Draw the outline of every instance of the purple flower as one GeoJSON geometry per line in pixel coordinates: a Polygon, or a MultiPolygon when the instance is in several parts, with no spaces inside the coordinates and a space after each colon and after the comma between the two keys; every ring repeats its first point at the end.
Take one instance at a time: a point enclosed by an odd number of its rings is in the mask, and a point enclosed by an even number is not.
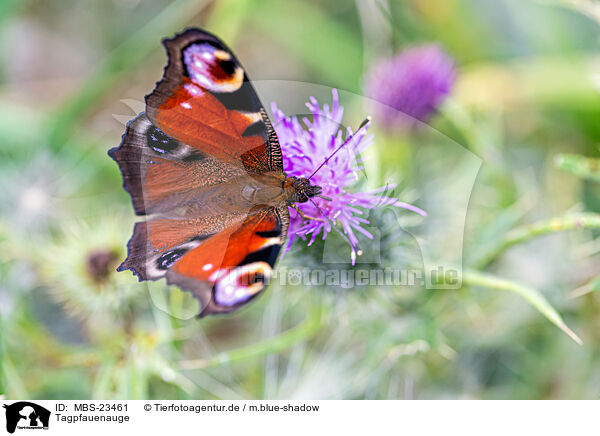
{"type": "Polygon", "coordinates": [[[425,122],[429,119],[439,105],[450,92],[455,80],[454,60],[442,50],[438,44],[428,44],[407,49],[392,59],[383,60],[373,68],[367,75],[365,88],[367,95],[386,106],[378,114],[387,127],[403,128],[412,126],[415,119],[425,122]]]}
{"type": "MultiPolygon", "coordinates": [[[[361,233],[370,239],[374,237],[361,226],[370,223],[363,216],[364,209],[373,209],[378,206],[389,205],[408,209],[425,216],[425,212],[419,208],[381,194],[387,190],[394,189],[396,185],[390,185],[368,192],[352,192],[349,188],[358,178],[358,172],[362,169],[361,160],[355,157],[373,143],[373,135],[367,135],[368,124],[320,170],[312,177],[311,182],[322,187],[322,196],[329,197],[332,201],[316,197],[310,202],[297,204],[301,211],[307,216],[323,218],[323,221],[305,220],[294,210],[290,208],[291,220],[288,233],[289,241],[284,253],[288,251],[296,236],[309,241],[308,245],[312,244],[320,234],[323,240],[333,230],[332,223],[340,226],[342,235],[351,246],[352,264],[356,259],[358,241],[356,232],[361,233]]],[[[344,108],[339,106],[338,91],[334,89],[332,106],[324,104],[322,110],[313,96],[306,105],[313,116],[313,121],[303,118],[303,126],[296,116],[288,117],[273,103],[272,108],[275,128],[280,142],[284,158],[284,171],[288,176],[308,177],[351,134],[352,130],[348,128],[345,136],[341,124],[344,108]]]]}

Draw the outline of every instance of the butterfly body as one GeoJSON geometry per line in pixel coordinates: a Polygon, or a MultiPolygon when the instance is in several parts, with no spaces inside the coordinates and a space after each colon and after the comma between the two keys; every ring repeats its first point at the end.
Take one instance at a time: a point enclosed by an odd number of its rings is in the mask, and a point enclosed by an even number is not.
{"type": "Polygon", "coordinates": [[[189,291],[200,300],[203,307],[201,315],[231,312],[246,304],[263,290],[270,277],[281,247],[285,241],[289,222],[289,207],[319,194],[322,190],[307,180],[284,175],[281,151],[274,129],[245,72],[231,51],[217,37],[198,29],[190,29],[164,42],[169,60],[162,79],[146,98],[146,111],[129,123],[120,146],[109,151],[109,155],[118,162],[123,176],[124,188],[130,193],[136,214],[147,219],[136,224],[128,246],[128,256],[118,270],[130,269],[141,280],[166,279],[168,283],[189,291]]]}

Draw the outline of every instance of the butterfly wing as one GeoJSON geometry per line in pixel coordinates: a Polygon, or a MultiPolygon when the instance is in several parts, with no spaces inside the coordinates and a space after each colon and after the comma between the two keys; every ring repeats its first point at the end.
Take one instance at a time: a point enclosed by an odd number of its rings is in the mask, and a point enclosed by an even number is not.
{"type": "Polygon", "coordinates": [[[280,147],[268,117],[244,71],[231,51],[215,37],[201,30],[191,29],[164,42],[170,58],[162,79],[147,99],[147,111],[129,123],[120,146],[108,152],[121,166],[125,189],[130,193],[137,215],[155,215],[146,221],[137,223],[128,246],[128,256],[118,270],[130,269],[142,280],[155,280],[166,277],[167,282],[192,292],[201,302],[204,308],[201,315],[230,312],[245,304],[261,292],[268,281],[281,246],[285,241],[289,218],[288,206],[270,207],[265,206],[251,207],[241,204],[231,192],[240,187],[250,178],[266,173],[283,174],[280,147]]]}
{"type": "Polygon", "coordinates": [[[167,135],[151,123],[147,116],[143,112],[128,124],[120,146],[109,150],[109,154],[121,167],[125,190],[131,195],[135,212],[139,215],[166,213],[172,214],[184,204],[201,201],[203,196],[209,196],[212,188],[247,176],[245,169],[239,164],[228,163],[214,157],[205,152],[181,142],[167,135]]]}
{"type": "Polygon", "coordinates": [[[237,59],[224,43],[210,33],[197,29],[189,29],[174,37],[163,41],[168,53],[168,61],[162,80],[158,82],[154,91],[146,97],[147,114],[152,123],[168,135],[214,157],[233,164],[241,163],[248,172],[257,173],[283,170],[281,152],[274,129],[247,75],[237,59]]]}
{"type": "Polygon", "coordinates": [[[119,266],[118,271],[130,269],[142,280],[155,280],[166,277],[168,283],[189,291],[202,303],[202,315],[231,312],[247,303],[262,291],[272,276],[273,268],[285,239],[289,218],[287,206],[279,208],[265,208],[252,211],[245,216],[241,214],[197,219],[171,219],[157,218],[135,224],[134,234],[128,245],[128,258],[119,266]]]}
{"type": "Polygon", "coordinates": [[[201,302],[203,308],[199,316],[231,312],[246,304],[263,290],[272,276],[273,268],[286,237],[289,215],[287,206],[263,209],[251,214],[238,226],[229,227],[183,255],[166,274],[167,282],[191,291],[201,302]]]}

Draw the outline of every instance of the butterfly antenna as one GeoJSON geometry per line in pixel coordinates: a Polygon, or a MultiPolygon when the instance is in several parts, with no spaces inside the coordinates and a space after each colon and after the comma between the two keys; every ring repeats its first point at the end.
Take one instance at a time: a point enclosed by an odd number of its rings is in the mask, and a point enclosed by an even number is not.
{"type": "Polygon", "coordinates": [[[327,164],[327,162],[353,138],[357,133],[371,121],[371,116],[367,116],[353,134],[347,137],[345,141],[326,158],[319,166],[307,179],[311,179],[323,166],[327,164]]]}
{"type": "MultiPolygon", "coordinates": [[[[309,198],[309,199],[314,206],[316,207],[323,217],[329,221],[331,221],[330,219],[323,211],[318,205],[312,198],[309,198]]],[[[327,197],[325,197],[326,199],[331,200],[327,197]]],[[[319,196],[319,197],[324,198],[320,196],[319,196]]]]}

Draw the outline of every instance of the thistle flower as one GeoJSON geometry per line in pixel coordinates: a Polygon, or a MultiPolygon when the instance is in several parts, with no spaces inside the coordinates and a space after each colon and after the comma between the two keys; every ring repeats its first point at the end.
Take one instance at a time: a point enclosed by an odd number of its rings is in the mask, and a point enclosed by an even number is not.
{"type": "MultiPolygon", "coordinates": [[[[333,156],[311,179],[312,183],[322,187],[322,195],[331,199],[331,201],[317,197],[313,197],[314,202],[301,203],[297,205],[306,216],[323,218],[323,221],[305,220],[295,210],[290,209],[291,218],[288,232],[289,242],[283,253],[288,251],[296,236],[308,241],[308,245],[312,244],[320,234],[323,240],[334,230],[333,223],[339,224],[350,247],[352,263],[356,260],[358,242],[357,233],[361,233],[371,240],[373,236],[362,226],[370,223],[363,215],[364,209],[373,209],[379,206],[389,205],[407,209],[425,216],[425,212],[419,208],[381,194],[387,190],[394,189],[396,185],[390,185],[366,192],[354,192],[349,189],[358,179],[358,172],[363,169],[361,159],[352,158],[362,152],[373,143],[373,136],[367,134],[368,124],[338,153],[333,156]]],[[[327,103],[321,108],[314,97],[306,104],[313,117],[312,121],[305,118],[302,125],[296,116],[288,117],[273,103],[272,108],[275,129],[279,139],[284,158],[284,171],[288,176],[309,177],[317,167],[337,149],[353,131],[348,127],[345,137],[341,125],[343,109],[339,104],[338,91],[334,89],[331,109],[327,103]]]]}
{"type": "Polygon", "coordinates": [[[122,242],[128,235],[128,226],[123,226],[123,220],[116,216],[97,220],[92,223],[82,222],[71,222],[43,251],[41,262],[42,281],[48,285],[55,300],[63,304],[67,312],[81,319],[85,319],[97,325],[113,325],[115,321],[128,314],[134,304],[143,301],[145,287],[116,272],[116,267],[125,254],[125,248],[122,242]]]}
{"type": "Polygon", "coordinates": [[[101,283],[107,280],[115,267],[119,262],[118,254],[116,252],[109,249],[103,248],[89,253],[86,260],[86,264],[88,276],[96,283],[101,283]]]}
{"type": "Polygon", "coordinates": [[[449,94],[455,80],[455,71],[453,59],[443,51],[436,43],[409,48],[393,58],[384,60],[375,66],[367,75],[365,90],[367,95],[386,106],[380,110],[379,116],[387,127],[405,128],[413,125],[415,119],[425,122],[431,117],[441,103],[449,94]]]}

